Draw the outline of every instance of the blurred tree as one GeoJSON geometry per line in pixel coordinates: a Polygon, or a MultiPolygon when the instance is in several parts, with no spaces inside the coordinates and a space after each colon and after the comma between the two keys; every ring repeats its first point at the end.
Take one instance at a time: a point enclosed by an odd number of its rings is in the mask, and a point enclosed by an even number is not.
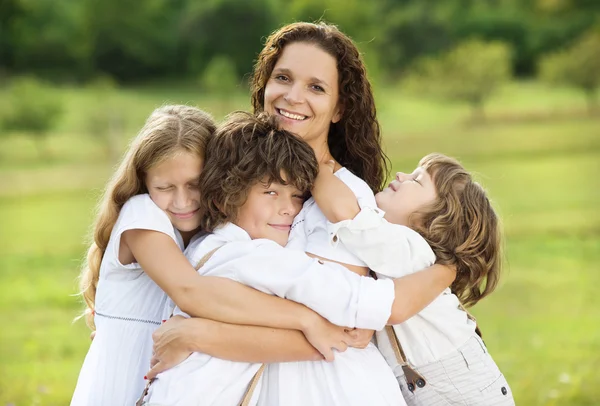
{"type": "Polygon", "coordinates": [[[105,151],[106,158],[111,162],[116,162],[119,156],[121,149],[120,143],[124,130],[125,113],[126,109],[119,104],[116,91],[117,87],[116,82],[107,76],[101,76],[94,81],[88,86],[89,92],[92,95],[94,102],[90,104],[85,119],[85,127],[88,133],[102,143],[105,151]]]}
{"type": "Polygon", "coordinates": [[[460,44],[455,48],[438,58],[428,57],[421,60],[417,63],[407,78],[405,84],[414,90],[427,94],[469,103],[472,108],[472,120],[479,121],[485,119],[484,108],[484,103],[499,87],[510,79],[511,75],[510,63],[511,59],[510,48],[505,44],[498,42],[485,42],[478,40],[469,40],[460,44]]]}
{"type": "Polygon", "coordinates": [[[234,63],[226,56],[217,56],[213,58],[205,69],[200,79],[200,83],[203,89],[209,92],[225,95],[235,91],[238,86],[239,80],[234,63]]]}
{"type": "Polygon", "coordinates": [[[565,50],[547,55],[540,61],[540,74],[543,79],[550,83],[560,83],[575,87],[583,91],[586,96],[590,113],[598,112],[599,108],[597,93],[600,86],[600,31],[596,30],[592,30],[587,33],[565,50]]]}
{"type": "Polygon", "coordinates": [[[26,133],[34,138],[40,155],[47,158],[49,153],[45,144],[47,135],[63,112],[63,106],[53,89],[44,83],[32,77],[21,77],[13,80],[8,87],[6,96],[0,112],[0,124],[6,131],[26,133]]]}
{"type": "Polygon", "coordinates": [[[183,54],[185,55],[185,68],[194,78],[202,74],[210,61],[219,56],[227,56],[233,64],[237,77],[240,78],[252,71],[253,62],[262,46],[261,39],[278,26],[273,13],[272,0],[206,0],[201,2],[188,0],[182,13],[182,19],[178,29],[183,54]]]}
{"type": "Polygon", "coordinates": [[[185,0],[78,0],[86,4],[84,21],[87,30],[86,34],[90,39],[90,59],[96,73],[103,73],[122,81],[136,81],[183,72],[179,48],[178,26],[182,17],[182,9],[185,0]]]}

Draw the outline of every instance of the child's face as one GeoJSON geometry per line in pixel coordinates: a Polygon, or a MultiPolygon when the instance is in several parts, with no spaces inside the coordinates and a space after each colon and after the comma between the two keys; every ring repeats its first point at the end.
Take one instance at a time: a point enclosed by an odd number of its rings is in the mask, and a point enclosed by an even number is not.
{"type": "Polygon", "coordinates": [[[245,230],[252,239],[263,238],[271,240],[283,246],[287,244],[293,220],[302,208],[304,200],[303,195],[296,187],[273,182],[269,185],[264,182],[258,182],[251,188],[247,200],[238,212],[237,219],[234,223],[245,230]]]}
{"type": "Polygon", "coordinates": [[[200,195],[198,184],[202,166],[202,160],[194,154],[186,152],[182,152],[151,168],[146,175],[146,186],[151,197],[157,206],[165,212],[176,229],[183,233],[195,232],[200,225],[199,201],[200,195]]]}
{"type": "Polygon", "coordinates": [[[385,218],[392,223],[408,226],[410,215],[427,205],[434,202],[437,197],[437,192],[431,176],[423,168],[419,167],[410,174],[398,172],[394,181],[392,181],[388,187],[376,195],[377,206],[386,212],[385,218]]]}

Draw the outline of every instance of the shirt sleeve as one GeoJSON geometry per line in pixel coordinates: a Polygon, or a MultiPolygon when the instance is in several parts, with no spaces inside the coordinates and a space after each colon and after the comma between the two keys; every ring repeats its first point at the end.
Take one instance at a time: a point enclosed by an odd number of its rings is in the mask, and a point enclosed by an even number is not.
{"type": "MultiPolygon", "coordinates": [[[[391,314],[391,309],[394,298],[394,286],[392,280],[377,280],[367,277],[362,277],[348,270],[341,265],[322,261],[312,258],[301,252],[283,248],[271,241],[261,240],[253,240],[258,243],[253,245],[242,252],[238,249],[236,253],[237,258],[213,268],[222,276],[226,276],[217,268],[226,268],[228,276],[246,285],[261,291],[304,304],[336,325],[379,330],[385,326],[391,314]]],[[[235,249],[232,242],[215,253],[215,260],[228,256],[225,249],[235,249]]]]}
{"type": "MultiPolygon", "coordinates": [[[[129,199],[122,208],[111,238],[111,244],[113,244],[113,252],[118,253],[119,249],[121,235],[128,230],[139,229],[156,231],[167,235],[172,238],[182,250],[182,246],[175,233],[175,230],[166,213],[161,210],[152,200],[147,193],[142,195],[137,195],[129,199]]],[[[135,267],[139,265],[131,264],[124,265],[120,264],[121,266],[130,267],[135,267]]]]}
{"type": "Polygon", "coordinates": [[[423,237],[413,230],[407,227],[390,223],[382,217],[386,214],[382,210],[375,208],[363,208],[354,219],[342,221],[334,224],[328,222],[328,234],[333,245],[341,243],[363,261],[374,271],[379,275],[396,278],[418,271],[432,265],[435,261],[435,256],[431,248],[423,237]]]}

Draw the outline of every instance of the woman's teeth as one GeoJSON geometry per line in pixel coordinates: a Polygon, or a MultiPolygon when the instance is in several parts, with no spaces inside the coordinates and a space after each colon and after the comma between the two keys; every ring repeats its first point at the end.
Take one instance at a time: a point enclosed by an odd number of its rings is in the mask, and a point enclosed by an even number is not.
{"type": "Polygon", "coordinates": [[[279,113],[283,116],[287,118],[288,118],[301,121],[302,120],[306,119],[306,116],[299,115],[291,113],[288,112],[283,110],[279,110],[279,113]]]}

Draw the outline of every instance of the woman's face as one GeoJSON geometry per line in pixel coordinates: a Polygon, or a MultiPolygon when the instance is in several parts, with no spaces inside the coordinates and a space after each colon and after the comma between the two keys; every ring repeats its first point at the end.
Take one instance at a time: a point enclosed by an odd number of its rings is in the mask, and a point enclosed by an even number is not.
{"type": "Polygon", "coordinates": [[[339,104],[338,73],[336,59],[315,45],[303,42],[297,42],[286,45],[282,52],[265,87],[264,110],[269,113],[277,116],[280,120],[282,128],[298,135],[310,144],[313,148],[320,143],[326,142],[331,123],[337,123],[341,117],[341,110],[339,104]]]}

